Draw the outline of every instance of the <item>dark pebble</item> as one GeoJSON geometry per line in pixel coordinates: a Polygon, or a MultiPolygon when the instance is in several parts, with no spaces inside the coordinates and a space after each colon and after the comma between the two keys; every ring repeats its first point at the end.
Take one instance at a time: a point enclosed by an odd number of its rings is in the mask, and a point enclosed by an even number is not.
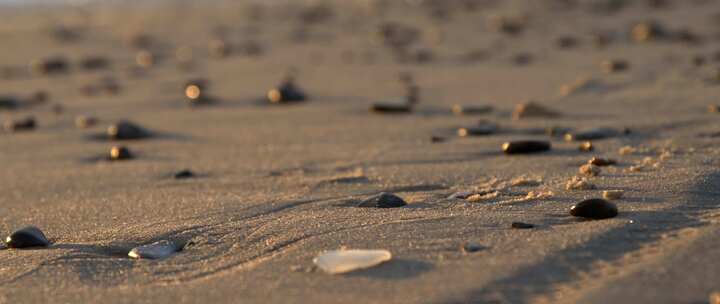
{"type": "Polygon", "coordinates": [[[543,152],[551,150],[551,145],[549,141],[531,140],[523,140],[519,141],[506,142],[502,145],[502,149],[504,153],[509,154],[526,154],[543,152]]]}
{"type": "Polygon", "coordinates": [[[588,163],[597,166],[609,166],[617,164],[617,161],[613,159],[608,159],[596,157],[594,157],[588,161],[588,163]]]}
{"type": "Polygon", "coordinates": [[[127,147],[121,146],[113,146],[110,151],[109,157],[108,159],[112,161],[125,160],[132,159],[133,157],[132,153],[130,151],[127,147]]]}
{"type": "Polygon", "coordinates": [[[107,69],[111,65],[108,59],[104,57],[96,56],[90,56],[83,58],[80,62],[80,66],[82,69],[90,71],[107,69]]]}
{"type": "Polygon", "coordinates": [[[26,131],[35,129],[36,125],[35,119],[32,117],[27,117],[21,120],[10,120],[5,122],[3,126],[4,130],[8,132],[26,131]]]}
{"type": "Polygon", "coordinates": [[[276,104],[287,103],[300,102],[305,101],[307,97],[303,91],[296,86],[292,80],[286,80],[277,88],[271,90],[267,93],[267,97],[270,102],[276,104]]]}
{"type": "Polygon", "coordinates": [[[577,38],[569,36],[565,36],[557,39],[556,44],[559,48],[564,49],[568,49],[573,48],[579,45],[579,42],[577,38]]]}
{"type": "Polygon", "coordinates": [[[485,249],[485,247],[477,243],[471,242],[467,242],[461,245],[461,251],[467,253],[471,253],[480,251],[484,249],[485,249]]]}
{"type": "Polygon", "coordinates": [[[174,178],[177,179],[184,179],[191,178],[195,177],[195,174],[191,171],[187,169],[179,171],[178,172],[174,174],[174,178]]]}
{"type": "Polygon", "coordinates": [[[42,59],[31,62],[30,67],[31,72],[38,75],[53,75],[64,74],[69,72],[69,65],[65,58],[61,57],[51,57],[53,58],[42,59]]]}
{"type": "Polygon", "coordinates": [[[431,142],[434,143],[440,143],[446,141],[446,138],[439,136],[431,136],[431,142]]]}
{"type": "Polygon", "coordinates": [[[536,227],[532,224],[520,222],[513,222],[511,225],[512,228],[517,229],[530,229],[536,227]]]}
{"type": "Polygon", "coordinates": [[[151,136],[151,133],[147,130],[131,122],[127,121],[121,121],[117,123],[108,127],[107,131],[107,135],[109,139],[114,140],[126,140],[141,139],[146,138],[151,136]]]}
{"type": "Polygon", "coordinates": [[[402,103],[398,102],[394,103],[390,102],[379,102],[373,104],[370,109],[372,112],[383,113],[408,113],[412,112],[412,105],[408,103],[402,103]]]}
{"type": "Polygon", "coordinates": [[[452,112],[457,115],[476,115],[485,114],[489,113],[493,111],[493,107],[486,105],[461,105],[457,104],[452,106],[452,112]]]}
{"type": "Polygon", "coordinates": [[[473,126],[469,127],[461,128],[458,129],[458,135],[462,137],[473,136],[480,136],[491,135],[497,132],[499,128],[497,124],[491,122],[485,121],[480,121],[477,126],[473,126]]]}
{"type": "Polygon", "coordinates": [[[19,107],[21,103],[16,97],[12,96],[0,96],[0,109],[7,110],[13,110],[19,107]]]}
{"type": "Polygon", "coordinates": [[[14,232],[9,236],[5,240],[5,244],[10,248],[17,248],[40,247],[45,247],[51,244],[41,230],[36,227],[32,226],[28,226],[14,232]]]}
{"type": "Polygon", "coordinates": [[[572,133],[567,133],[565,136],[565,140],[570,141],[580,141],[597,140],[610,138],[619,136],[624,134],[624,130],[620,130],[612,128],[602,127],[593,129],[583,130],[572,133]]]}
{"type": "Polygon", "coordinates": [[[401,198],[393,194],[384,192],[379,194],[361,202],[357,207],[363,207],[386,208],[393,208],[402,207],[408,204],[401,198]]]}
{"type": "Polygon", "coordinates": [[[610,218],[614,217],[618,215],[618,210],[616,205],[606,200],[597,198],[588,199],[578,203],[570,208],[570,214],[573,216],[594,219],[603,219],[610,218]]]}
{"type": "Polygon", "coordinates": [[[623,60],[607,60],[602,63],[602,67],[605,72],[610,73],[615,73],[627,71],[630,67],[630,65],[627,61],[623,60]]]}

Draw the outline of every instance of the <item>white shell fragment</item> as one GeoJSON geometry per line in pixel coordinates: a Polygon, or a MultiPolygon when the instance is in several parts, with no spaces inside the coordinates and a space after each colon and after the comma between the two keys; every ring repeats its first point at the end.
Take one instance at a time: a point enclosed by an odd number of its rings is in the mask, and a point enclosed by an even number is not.
{"type": "Polygon", "coordinates": [[[328,273],[333,274],[338,274],[350,272],[356,270],[363,269],[376,266],[391,259],[393,254],[386,250],[375,250],[351,249],[349,250],[335,250],[325,252],[316,257],[313,261],[319,268],[328,273]]]}
{"type": "Polygon", "coordinates": [[[133,248],[128,254],[129,257],[139,259],[163,259],[168,257],[179,251],[178,246],[171,242],[166,240],[162,240],[157,242],[133,248]]]}

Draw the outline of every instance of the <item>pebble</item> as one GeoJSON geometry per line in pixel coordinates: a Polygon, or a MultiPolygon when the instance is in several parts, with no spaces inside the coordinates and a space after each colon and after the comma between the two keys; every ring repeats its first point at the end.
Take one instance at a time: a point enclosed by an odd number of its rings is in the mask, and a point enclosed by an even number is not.
{"type": "Polygon", "coordinates": [[[431,136],[431,139],[430,139],[432,143],[440,143],[446,141],[446,139],[445,137],[437,136],[431,136]]]}
{"type": "Polygon", "coordinates": [[[490,135],[496,133],[499,128],[497,124],[487,121],[480,121],[477,126],[459,128],[457,132],[459,136],[463,137],[472,136],[477,136],[490,135]]]}
{"type": "Polygon", "coordinates": [[[582,201],[576,204],[570,208],[570,214],[573,216],[594,219],[602,219],[611,218],[617,216],[618,212],[616,205],[604,199],[595,198],[582,201]]]}
{"type": "Polygon", "coordinates": [[[179,171],[174,174],[174,178],[177,179],[184,179],[191,178],[195,177],[195,175],[192,171],[188,169],[184,169],[184,170],[179,171]]]}
{"type": "Polygon", "coordinates": [[[36,127],[36,123],[34,117],[30,116],[20,120],[9,120],[4,122],[3,127],[6,132],[10,132],[27,131],[32,130],[36,127]]]}
{"type": "Polygon", "coordinates": [[[163,259],[168,257],[172,255],[181,250],[181,248],[172,242],[167,240],[162,240],[157,242],[137,247],[136,247],[129,251],[128,256],[132,258],[139,259],[163,259]]]}
{"type": "Polygon", "coordinates": [[[473,242],[465,242],[465,243],[461,245],[461,251],[465,253],[472,253],[480,251],[484,249],[485,249],[485,247],[477,243],[473,242]]]}
{"type": "Polygon", "coordinates": [[[207,92],[208,82],[204,79],[197,79],[186,82],[184,91],[185,95],[191,106],[192,105],[199,105],[208,104],[213,102],[212,98],[208,96],[207,92]]]}
{"type": "Polygon", "coordinates": [[[512,114],[513,119],[517,120],[525,118],[553,118],[561,116],[559,112],[550,109],[535,102],[530,101],[530,102],[523,103],[516,105],[516,106],[512,114]]]}
{"type": "Polygon", "coordinates": [[[638,149],[634,147],[630,146],[624,146],[620,148],[619,147],[618,153],[621,155],[627,155],[635,153],[639,150],[638,149]]]}
{"type": "Polygon", "coordinates": [[[566,183],[566,190],[591,190],[596,188],[596,186],[588,181],[586,178],[582,177],[574,176],[573,178],[566,183]]]}
{"type": "Polygon", "coordinates": [[[13,110],[21,106],[21,101],[17,98],[13,96],[0,96],[0,109],[7,110],[13,110]]]}
{"type": "Polygon", "coordinates": [[[150,51],[146,50],[141,50],[136,53],[135,58],[136,65],[142,68],[149,68],[156,64],[157,59],[150,51]]]}
{"type": "Polygon", "coordinates": [[[112,140],[128,140],[141,139],[146,138],[151,136],[151,133],[147,130],[132,122],[128,121],[120,121],[108,127],[107,132],[107,136],[112,140]]]}
{"type": "Polygon", "coordinates": [[[296,86],[291,78],[289,78],[282,83],[278,88],[272,89],[267,93],[267,97],[270,102],[274,104],[301,102],[306,100],[306,94],[296,86]]]}
{"type": "Polygon", "coordinates": [[[634,40],[638,42],[646,42],[656,40],[664,39],[669,37],[669,33],[660,23],[653,21],[649,21],[636,24],[632,27],[631,33],[634,40]]]}
{"type": "Polygon", "coordinates": [[[108,159],[112,161],[133,159],[133,157],[132,153],[130,151],[127,147],[121,146],[113,146],[110,151],[108,159]]]}
{"type": "Polygon", "coordinates": [[[392,259],[392,254],[387,250],[348,249],[346,250],[335,250],[324,252],[313,259],[313,263],[319,268],[329,274],[340,274],[362,269],[370,268],[379,265],[392,259]]]}
{"type": "Polygon", "coordinates": [[[408,113],[412,112],[412,108],[413,108],[412,104],[405,102],[377,102],[372,105],[370,109],[372,112],[383,113],[408,113]]]}
{"type": "Polygon", "coordinates": [[[9,236],[5,239],[5,244],[10,248],[17,248],[40,247],[45,247],[50,245],[50,243],[46,237],[40,229],[36,227],[32,226],[28,226],[14,232],[9,236]]]}
{"type": "Polygon", "coordinates": [[[707,107],[707,111],[710,113],[720,113],[720,106],[716,105],[710,105],[707,107]]]}
{"type": "Polygon", "coordinates": [[[570,36],[562,36],[564,37],[560,37],[556,40],[556,44],[559,48],[564,49],[568,49],[576,47],[580,44],[577,38],[570,36]]]}
{"type": "Polygon", "coordinates": [[[709,296],[709,304],[720,304],[720,292],[716,291],[714,292],[712,292],[709,296]]]}
{"type": "Polygon", "coordinates": [[[531,229],[535,227],[535,225],[527,223],[519,222],[512,222],[511,227],[511,228],[518,229],[531,229]]]}
{"type": "Polygon", "coordinates": [[[477,115],[486,114],[491,112],[495,109],[491,106],[485,105],[464,105],[456,104],[451,107],[452,112],[457,115],[477,115]]]}
{"type": "Polygon", "coordinates": [[[363,207],[386,208],[393,208],[402,207],[408,204],[403,199],[396,195],[389,193],[384,192],[363,201],[357,207],[363,207]]]}
{"type": "Polygon", "coordinates": [[[589,164],[601,167],[604,166],[609,166],[617,164],[617,161],[613,159],[609,159],[596,157],[594,157],[588,161],[588,165],[589,164]]]}
{"type": "Polygon", "coordinates": [[[30,72],[36,75],[51,75],[64,74],[69,72],[69,65],[65,58],[59,56],[43,59],[35,60],[30,63],[30,72]]]}
{"type": "Polygon", "coordinates": [[[97,124],[99,120],[97,118],[90,116],[80,115],[75,117],[75,124],[77,128],[89,128],[97,124]]]}
{"type": "Polygon", "coordinates": [[[565,141],[584,141],[605,139],[619,136],[625,133],[623,131],[612,128],[606,127],[599,127],[601,128],[596,128],[574,132],[567,133],[565,136],[565,141]]]}
{"type": "Polygon", "coordinates": [[[588,163],[589,164],[582,165],[579,169],[579,173],[584,175],[591,176],[596,176],[600,174],[601,170],[599,167],[588,163]]]}
{"type": "Polygon", "coordinates": [[[617,60],[607,60],[602,62],[601,65],[602,69],[607,73],[612,73],[623,72],[629,69],[630,65],[627,61],[623,60],[615,59],[617,60]]]}
{"type": "Polygon", "coordinates": [[[584,141],[578,146],[578,150],[582,152],[590,152],[594,151],[594,147],[591,141],[584,141]]]}
{"type": "Polygon", "coordinates": [[[490,16],[487,20],[488,27],[498,32],[510,35],[517,35],[521,33],[525,30],[527,21],[523,18],[503,16],[490,16]]]}
{"type": "Polygon", "coordinates": [[[616,200],[622,198],[624,194],[624,191],[622,190],[606,190],[601,194],[603,194],[603,198],[610,200],[616,200]]]}
{"type": "Polygon", "coordinates": [[[519,141],[515,141],[507,142],[502,145],[502,149],[504,153],[509,154],[526,154],[543,152],[551,150],[551,145],[549,141],[533,140],[521,140],[519,141]]]}
{"type": "Polygon", "coordinates": [[[111,65],[108,59],[104,57],[98,56],[90,56],[82,59],[79,64],[82,69],[90,71],[107,69],[111,65]]]}

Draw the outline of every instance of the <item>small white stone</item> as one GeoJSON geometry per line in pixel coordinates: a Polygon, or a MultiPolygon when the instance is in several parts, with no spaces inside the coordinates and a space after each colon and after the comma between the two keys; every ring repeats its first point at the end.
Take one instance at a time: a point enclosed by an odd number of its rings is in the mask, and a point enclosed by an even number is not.
{"type": "Polygon", "coordinates": [[[338,274],[350,272],[356,270],[363,269],[376,266],[391,259],[393,254],[386,250],[375,250],[351,249],[349,250],[335,250],[325,252],[316,257],[313,261],[319,268],[328,273],[333,274],[338,274]]]}
{"type": "Polygon", "coordinates": [[[129,257],[139,259],[163,259],[168,257],[177,252],[179,248],[171,242],[166,240],[162,240],[157,242],[133,248],[128,254],[129,257]]]}

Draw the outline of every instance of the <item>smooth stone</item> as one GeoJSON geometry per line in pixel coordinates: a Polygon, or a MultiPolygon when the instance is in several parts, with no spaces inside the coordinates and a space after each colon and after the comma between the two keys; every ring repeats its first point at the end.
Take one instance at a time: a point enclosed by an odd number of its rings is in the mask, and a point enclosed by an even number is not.
{"type": "Polygon", "coordinates": [[[273,89],[268,92],[267,97],[270,102],[275,104],[297,102],[305,101],[307,98],[304,92],[297,87],[292,81],[286,81],[277,88],[273,89]]]}
{"type": "Polygon", "coordinates": [[[147,130],[129,121],[120,121],[115,124],[108,127],[107,132],[108,137],[113,140],[126,140],[141,139],[146,138],[151,136],[151,133],[147,130]]]}
{"type": "Polygon", "coordinates": [[[5,240],[5,244],[10,248],[17,248],[40,247],[45,247],[51,244],[41,230],[36,227],[32,226],[28,226],[14,232],[9,236],[5,240]]]}
{"type": "Polygon", "coordinates": [[[481,250],[485,249],[485,247],[477,243],[471,242],[467,242],[461,245],[461,250],[466,253],[470,253],[477,252],[481,250]]]}
{"type": "Polygon", "coordinates": [[[497,124],[490,122],[484,121],[480,121],[477,126],[466,127],[464,128],[459,128],[457,132],[459,136],[463,137],[474,136],[480,136],[491,135],[497,132],[499,128],[497,124]]]}
{"type": "Polygon", "coordinates": [[[31,72],[40,75],[47,75],[64,74],[69,71],[69,65],[65,58],[61,57],[54,57],[41,60],[36,60],[30,63],[30,68],[31,72]]]}
{"type": "Polygon", "coordinates": [[[613,159],[609,159],[596,157],[594,157],[588,161],[588,164],[590,164],[601,167],[604,166],[609,166],[617,164],[617,161],[613,159]]]}
{"type": "Polygon", "coordinates": [[[330,274],[340,274],[362,269],[373,267],[392,259],[392,253],[386,250],[349,249],[351,250],[336,250],[325,252],[313,259],[313,263],[319,267],[322,270],[330,274]]]}
{"type": "Polygon", "coordinates": [[[525,154],[538,153],[548,151],[551,149],[551,145],[549,141],[529,140],[523,140],[519,141],[506,142],[502,145],[502,149],[504,153],[509,154],[525,154]]]}
{"type": "Polygon", "coordinates": [[[370,109],[372,112],[383,113],[408,113],[412,112],[412,104],[404,102],[377,102],[372,105],[370,109]]]}
{"type": "Polygon", "coordinates": [[[570,133],[565,134],[565,141],[584,141],[605,139],[619,136],[625,134],[625,132],[614,128],[602,127],[597,128],[579,131],[578,132],[570,133]]]}
{"type": "Polygon", "coordinates": [[[493,107],[485,105],[464,105],[456,104],[451,107],[453,113],[457,115],[478,115],[485,114],[489,113],[493,111],[493,107]]]}
{"type": "Polygon", "coordinates": [[[363,201],[357,207],[363,207],[386,208],[393,208],[402,207],[408,204],[401,198],[393,194],[384,192],[363,201]]]}
{"type": "Polygon", "coordinates": [[[113,146],[110,151],[109,160],[113,161],[122,160],[126,160],[131,159],[135,156],[129,151],[129,149],[123,146],[113,146]]]}
{"type": "Polygon", "coordinates": [[[618,210],[615,204],[604,199],[594,198],[592,199],[588,199],[580,202],[571,207],[570,214],[573,216],[594,219],[605,219],[614,217],[618,215],[618,210]]]}
{"type": "Polygon", "coordinates": [[[21,101],[16,98],[17,97],[9,96],[0,96],[0,109],[8,110],[12,110],[16,109],[21,106],[21,101]]]}
{"type": "Polygon", "coordinates": [[[163,259],[168,257],[178,252],[181,248],[172,242],[166,240],[162,240],[157,242],[133,248],[128,254],[129,257],[139,259],[163,259]]]}
{"type": "Polygon", "coordinates": [[[520,222],[513,222],[511,225],[512,228],[517,229],[530,229],[536,227],[532,224],[520,222]]]}
{"type": "Polygon", "coordinates": [[[27,131],[32,130],[36,127],[36,123],[34,117],[27,117],[21,120],[11,120],[7,121],[3,124],[3,128],[8,132],[27,131]]]}
{"type": "Polygon", "coordinates": [[[195,177],[195,175],[191,170],[185,169],[186,170],[182,170],[174,174],[174,178],[177,179],[184,179],[191,178],[195,177]]]}

